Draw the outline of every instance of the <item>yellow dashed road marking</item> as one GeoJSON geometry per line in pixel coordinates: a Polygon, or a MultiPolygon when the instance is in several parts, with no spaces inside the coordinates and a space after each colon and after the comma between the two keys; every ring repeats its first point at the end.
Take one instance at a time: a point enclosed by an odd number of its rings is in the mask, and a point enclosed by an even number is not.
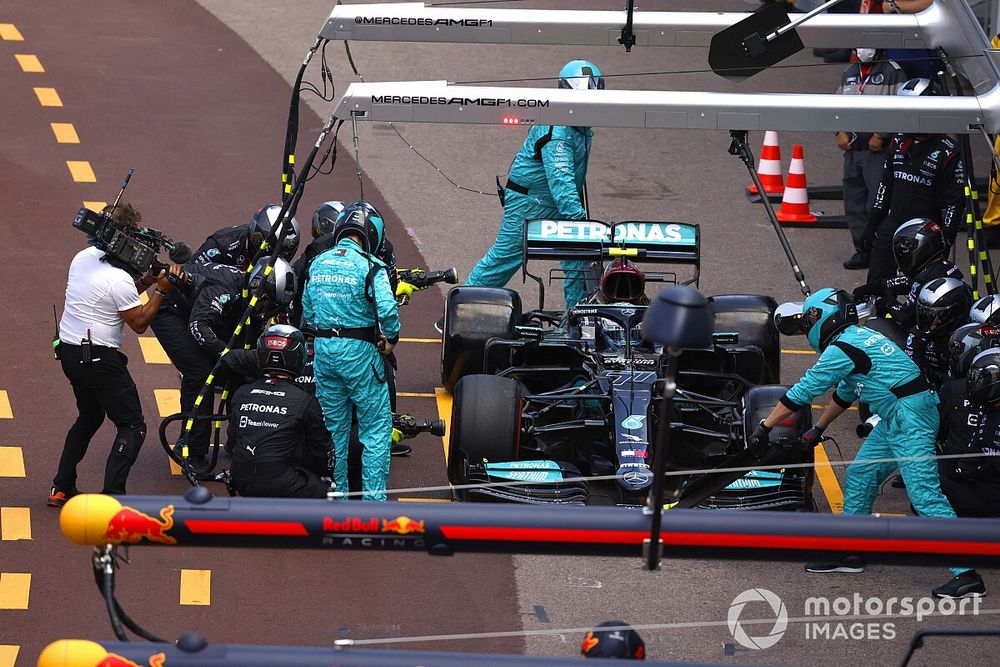
{"type": "Polygon", "coordinates": [[[0,418],[5,418],[9,419],[13,417],[11,406],[9,400],[8,394],[6,390],[0,390],[0,418]]]}
{"type": "Polygon", "coordinates": [[[21,447],[4,447],[0,446],[0,477],[25,477],[25,471],[21,447]]]}
{"type": "Polygon", "coordinates": [[[108,203],[104,201],[83,201],[83,206],[91,210],[96,212],[100,212],[108,203]]]}
{"type": "Polygon", "coordinates": [[[171,364],[169,358],[162,347],[157,338],[148,336],[141,336],[138,339],[145,362],[151,364],[171,364]]]}
{"type": "MultiPolygon", "coordinates": [[[[50,125],[55,136],[57,142],[61,144],[80,144],[79,138],[74,126],[72,123],[52,122],[50,125]]],[[[100,211],[104,204],[102,201],[100,207],[95,209],[91,208],[90,204],[96,204],[99,202],[84,202],[84,206],[93,210],[100,211]]]]}
{"type": "Polygon", "coordinates": [[[448,462],[449,441],[450,435],[450,421],[452,409],[452,395],[443,388],[440,387],[435,389],[435,394],[439,417],[446,422],[446,430],[445,434],[442,438],[446,467],[448,462]]]}
{"type": "Polygon", "coordinates": [[[15,57],[23,72],[28,73],[40,73],[45,71],[40,61],[36,55],[30,54],[15,54],[15,57]]]}
{"type": "Polygon", "coordinates": [[[211,599],[211,570],[180,569],[180,605],[194,605],[203,606],[210,605],[211,599]]]}
{"type": "Polygon", "coordinates": [[[20,647],[16,645],[0,645],[0,667],[14,667],[17,659],[20,647]]]}
{"type": "Polygon", "coordinates": [[[823,445],[819,444],[814,450],[816,467],[815,465],[816,474],[819,479],[821,487],[828,500],[832,513],[842,513],[844,501],[843,493],[835,474],[832,469],[829,463],[829,459],[823,445]]]}
{"type": "Polygon", "coordinates": [[[786,349],[782,349],[781,353],[785,354],[800,355],[815,355],[816,353],[812,350],[804,350],[786,349]]]}
{"type": "Polygon", "coordinates": [[[92,183],[97,181],[96,176],[89,162],[87,161],[66,161],[67,166],[74,182],[92,183]]]}
{"type": "MultiPolygon", "coordinates": [[[[163,418],[180,412],[179,397],[180,393],[179,389],[154,389],[154,394],[157,405],[159,416],[163,418]]],[[[168,457],[171,474],[179,477],[182,473],[180,466],[172,459],[168,457]]]]}
{"type": "Polygon", "coordinates": [[[420,392],[397,392],[397,396],[402,397],[408,397],[431,398],[436,398],[436,393],[420,392]]]}
{"type": "Polygon", "coordinates": [[[30,573],[6,573],[0,573],[0,609],[11,610],[28,610],[31,577],[30,573]]]}
{"type": "Polygon", "coordinates": [[[63,104],[59,95],[56,89],[48,87],[35,87],[34,91],[38,100],[40,105],[44,107],[62,107],[63,104]]]}
{"type": "Polygon", "coordinates": [[[440,338],[400,338],[398,342],[415,343],[438,344],[442,343],[440,338]]]}
{"type": "Polygon", "coordinates": [[[30,508],[20,507],[2,507],[0,510],[0,540],[4,541],[31,540],[30,508]]]}
{"type": "Polygon", "coordinates": [[[0,39],[7,41],[23,41],[24,38],[15,25],[8,23],[0,23],[0,39]]]}

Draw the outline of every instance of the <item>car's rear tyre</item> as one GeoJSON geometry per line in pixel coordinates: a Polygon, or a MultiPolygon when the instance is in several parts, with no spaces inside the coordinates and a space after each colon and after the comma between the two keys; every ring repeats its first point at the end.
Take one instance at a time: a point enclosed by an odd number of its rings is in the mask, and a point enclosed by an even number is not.
{"type": "Polygon", "coordinates": [[[710,297],[710,301],[715,317],[715,331],[720,333],[725,332],[734,332],[739,334],[738,346],[757,346],[763,354],[764,362],[763,372],[759,378],[746,378],[759,384],[776,384],[780,382],[780,344],[779,335],[773,324],[773,314],[778,304],[772,297],[748,294],[727,294],[710,297]]]}
{"type": "Polygon", "coordinates": [[[442,346],[442,381],[445,388],[452,392],[460,379],[467,375],[484,372],[485,345],[490,338],[499,337],[508,338],[512,336],[514,328],[520,321],[522,313],[520,296],[510,289],[462,286],[450,289],[446,300],[444,328],[442,346]]]}
{"type": "Polygon", "coordinates": [[[519,440],[522,403],[520,389],[515,380],[491,375],[477,374],[463,377],[455,387],[450,427],[448,466],[449,480],[454,484],[467,484],[469,480],[469,465],[480,465],[484,460],[490,462],[511,461],[516,459],[519,440]]]}

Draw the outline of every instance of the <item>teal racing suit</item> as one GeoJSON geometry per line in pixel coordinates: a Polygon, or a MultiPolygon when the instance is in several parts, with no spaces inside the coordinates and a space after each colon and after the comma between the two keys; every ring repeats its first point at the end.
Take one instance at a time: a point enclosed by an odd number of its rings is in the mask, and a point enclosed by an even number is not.
{"type": "Polygon", "coordinates": [[[362,489],[365,500],[386,500],[392,436],[392,421],[388,386],[381,356],[375,341],[379,331],[393,344],[398,340],[400,326],[397,307],[383,263],[363,252],[361,246],[349,237],[316,258],[311,265],[302,301],[304,320],[316,331],[314,365],[316,391],[335,450],[334,480],[341,491],[348,490],[347,461],[353,409],[356,413],[359,427],[359,439],[363,446],[362,465],[362,489]]]}
{"type": "MultiPolygon", "coordinates": [[[[939,425],[938,399],[911,359],[895,344],[881,334],[854,324],[835,336],[816,362],[795,385],[788,390],[780,402],[788,408],[798,410],[836,384],[832,399],[842,407],[848,407],[856,400],[867,404],[881,420],[862,445],[855,460],[846,470],[843,514],[848,515],[869,514],[880,486],[898,466],[906,485],[907,494],[919,515],[938,517],[955,517],[955,512],[941,490],[938,468],[935,459],[935,443],[939,425]],[[899,460],[907,457],[921,457],[920,460],[899,460]]],[[[955,576],[970,568],[959,567],[950,569],[955,576]]]]}
{"type": "MultiPolygon", "coordinates": [[[[472,286],[503,287],[522,265],[525,221],[535,219],[577,220],[588,218],[582,203],[582,193],[585,182],[593,133],[590,128],[561,126],[533,126],[513,161],[503,195],[504,213],[499,231],[493,245],[474,267],[465,284],[472,286]]],[[[579,261],[562,261],[561,266],[567,274],[564,284],[565,308],[569,309],[585,297],[584,263],[579,261]]]]}

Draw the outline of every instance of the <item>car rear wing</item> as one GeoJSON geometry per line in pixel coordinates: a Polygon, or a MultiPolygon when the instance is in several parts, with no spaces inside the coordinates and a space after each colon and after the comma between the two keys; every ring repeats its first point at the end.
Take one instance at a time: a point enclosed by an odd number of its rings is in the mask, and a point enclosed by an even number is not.
{"type": "MultiPolygon", "coordinates": [[[[611,223],[595,220],[558,220],[538,219],[527,221],[524,231],[524,255],[523,276],[534,280],[543,289],[542,279],[528,271],[528,261],[533,260],[577,260],[598,265],[597,276],[590,276],[594,269],[585,272],[585,278],[596,278],[605,261],[621,257],[637,262],[693,266],[693,277],[683,283],[697,285],[700,273],[700,225],[676,222],[631,220],[611,223]]],[[[675,273],[672,281],[666,278],[667,274],[647,274],[647,279],[662,282],[677,282],[675,273]]],[[[567,272],[555,270],[550,273],[550,279],[557,273],[565,277],[567,272]]]]}

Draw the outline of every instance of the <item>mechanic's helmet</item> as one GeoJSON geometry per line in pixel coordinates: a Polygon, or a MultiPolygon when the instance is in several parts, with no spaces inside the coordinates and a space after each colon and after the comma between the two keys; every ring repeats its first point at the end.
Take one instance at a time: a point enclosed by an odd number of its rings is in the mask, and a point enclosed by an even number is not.
{"type": "Polygon", "coordinates": [[[969,317],[971,322],[982,324],[1000,325],[1000,295],[989,295],[976,300],[973,304],[970,310],[969,317]]]}
{"type": "Polygon", "coordinates": [[[914,218],[901,225],[893,235],[892,248],[899,269],[908,277],[912,278],[933,261],[939,259],[945,255],[947,247],[943,231],[938,223],[928,218],[914,218]]]}
{"type": "Polygon", "coordinates": [[[991,325],[984,325],[977,323],[971,323],[959,327],[952,335],[949,345],[951,373],[953,378],[958,378],[966,376],[973,358],[985,350],[1000,347],[1000,329],[991,325]]]}
{"type": "Polygon", "coordinates": [[[586,633],[581,646],[581,656],[585,658],[611,658],[645,660],[645,645],[638,633],[623,621],[606,621],[586,633]]]}
{"type": "Polygon", "coordinates": [[[593,89],[605,89],[605,80],[600,70],[592,62],[584,60],[574,60],[567,63],[560,71],[558,81],[558,88],[569,88],[582,90],[593,89]]]}
{"type": "Polygon", "coordinates": [[[259,300],[263,302],[264,314],[272,315],[285,310],[292,301],[296,291],[296,275],[287,261],[279,257],[269,272],[267,263],[261,263],[255,267],[250,276],[248,287],[251,293],[257,295],[259,300]]]}
{"type": "Polygon", "coordinates": [[[602,276],[600,288],[607,301],[612,302],[624,302],[635,303],[643,298],[644,294],[645,280],[644,274],[635,264],[624,258],[616,258],[606,267],[602,276]]]}
{"type": "Polygon", "coordinates": [[[925,284],[918,294],[916,306],[916,326],[925,333],[949,334],[962,324],[967,323],[972,301],[972,290],[964,281],[951,277],[933,279],[925,284]]]}
{"type": "Polygon", "coordinates": [[[374,206],[365,201],[359,200],[348,204],[338,217],[336,223],[334,231],[334,240],[336,244],[349,234],[356,234],[362,238],[363,249],[370,254],[375,254],[381,246],[384,232],[384,219],[374,206]]]}
{"type": "MultiPolygon", "coordinates": [[[[250,242],[257,245],[269,235],[281,211],[281,205],[269,204],[260,209],[251,219],[249,231],[250,242]]],[[[287,259],[292,259],[299,246],[301,236],[299,224],[293,216],[290,221],[291,229],[286,232],[280,252],[281,256],[287,259]]],[[[278,229],[275,233],[275,239],[281,235],[282,230],[278,229]]]]}
{"type": "Polygon", "coordinates": [[[939,82],[936,78],[912,78],[901,84],[897,90],[897,95],[914,97],[923,96],[942,96],[944,92],[939,82]]]}
{"type": "Polygon", "coordinates": [[[258,364],[262,372],[285,375],[292,378],[298,377],[304,367],[306,359],[306,349],[305,338],[302,332],[295,327],[285,324],[277,324],[269,327],[263,332],[258,340],[256,349],[258,364]]]}
{"type": "Polygon", "coordinates": [[[1000,401],[1000,351],[991,349],[980,353],[972,361],[967,376],[967,387],[968,399],[974,404],[981,406],[988,406],[1000,401]]]}
{"type": "Polygon", "coordinates": [[[345,207],[342,201],[331,200],[323,203],[315,210],[312,219],[312,237],[316,239],[333,231],[338,217],[345,207]]]}
{"type": "Polygon", "coordinates": [[[807,340],[812,348],[821,353],[831,341],[835,335],[849,326],[859,324],[856,307],[850,294],[842,290],[831,288],[823,288],[809,296],[803,304],[803,325],[806,329],[807,340]]]}

